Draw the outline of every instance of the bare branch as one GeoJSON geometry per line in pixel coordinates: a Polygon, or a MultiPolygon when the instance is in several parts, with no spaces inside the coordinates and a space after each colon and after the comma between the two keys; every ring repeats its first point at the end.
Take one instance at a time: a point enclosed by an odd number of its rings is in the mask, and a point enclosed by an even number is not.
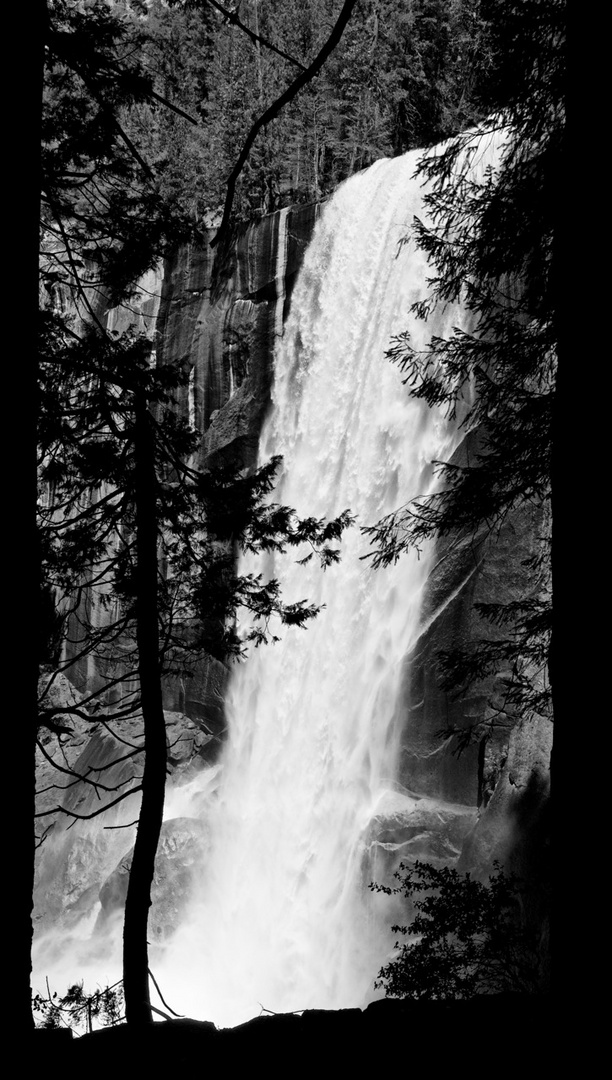
{"type": "Polygon", "coordinates": [[[61,806],[57,806],[52,809],[38,812],[33,816],[36,818],[41,818],[45,816],[50,816],[59,813],[65,814],[73,819],[72,825],[78,820],[89,820],[100,815],[132,795],[142,791],[142,785],[141,783],[128,791],[124,792],[118,797],[97,810],[93,811],[88,814],[79,814],[61,806]]]}
{"type": "Polygon", "coordinates": [[[206,0],[206,2],[222,13],[229,23],[236,26],[252,39],[253,43],[258,43],[275,53],[295,66],[299,67],[303,71],[307,70],[305,66],[299,61],[275,45],[267,39],[252,30],[240,20],[236,11],[229,10],[215,0],[206,0]]]}
{"type": "Polygon", "coordinates": [[[73,777],[72,781],[65,785],[50,785],[46,788],[37,790],[37,795],[57,787],[66,790],[74,786],[81,781],[94,787],[109,792],[117,791],[121,787],[128,783],[130,778],[112,786],[105,785],[90,778],[90,773],[100,773],[136,756],[143,751],[135,749],[119,758],[100,766],[89,766],[85,773],[79,773],[68,767],[61,766],[48,752],[38,739],[37,746],[44,758],[59,772],[73,777]]]}
{"type": "Polygon", "coordinates": [[[201,127],[200,121],[189,114],[158,93],[150,89],[148,96],[153,99],[158,101],[167,108],[188,121],[195,126],[201,127]]]}
{"type": "Polygon", "coordinates": [[[284,106],[296,96],[298,92],[316,76],[326,60],[340,40],[357,0],[345,0],[337,21],[328,39],[310,66],[297,77],[289,86],[255,122],[251,128],[235,166],[227,181],[227,190],[222,221],[216,234],[211,241],[211,246],[216,246],[227,235],[235,192],[236,182],[249,155],[252,146],[259,131],[270,123],[280,112],[284,106]]]}
{"type": "Polygon", "coordinates": [[[149,967],[148,973],[158,993],[163,1005],[176,1017],[181,1017],[182,1014],[177,1013],[169,1006],[165,1000],[158,984],[150,968],[149,967]]]}
{"type": "Polygon", "coordinates": [[[60,212],[52,199],[48,199],[55,219],[57,221],[58,227],[70,265],[71,270],[76,283],[76,291],[81,297],[93,321],[97,324],[100,329],[104,329],[101,324],[88,298],[80,277],[77,265],[71,249],[70,241],[63,224],[60,212]]]}
{"type": "Polygon", "coordinates": [[[138,824],[138,818],[130,822],[119,824],[121,825],[110,825],[102,826],[106,830],[116,830],[121,829],[130,828],[138,824]]]}
{"type": "Polygon", "coordinates": [[[100,719],[101,725],[105,727],[108,732],[119,742],[126,746],[130,747],[134,750],[138,752],[142,751],[144,747],[140,745],[140,747],[117,734],[104,719],[100,719]]]}

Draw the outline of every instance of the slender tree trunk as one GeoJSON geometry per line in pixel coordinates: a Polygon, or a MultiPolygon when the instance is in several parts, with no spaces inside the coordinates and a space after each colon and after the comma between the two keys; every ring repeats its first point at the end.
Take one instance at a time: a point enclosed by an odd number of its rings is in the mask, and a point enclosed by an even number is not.
{"type": "Polygon", "coordinates": [[[7,778],[6,803],[10,809],[4,865],[12,867],[5,892],[4,924],[9,934],[9,947],[4,950],[3,981],[10,998],[10,1027],[13,1034],[27,1035],[34,1027],[31,1004],[31,961],[35,842],[36,743],[38,719],[37,689],[39,652],[36,646],[40,597],[40,559],[37,537],[38,297],[39,289],[38,268],[41,170],[40,159],[42,94],[46,5],[40,0],[33,5],[18,5],[9,16],[9,36],[19,44],[19,62],[11,76],[15,106],[7,111],[7,144],[20,146],[20,168],[6,169],[7,195],[14,220],[19,223],[19,242],[14,245],[12,265],[20,287],[13,293],[12,312],[20,333],[18,355],[5,366],[4,392],[6,404],[19,409],[19,422],[6,426],[5,450],[4,503],[7,509],[5,562],[9,586],[4,609],[9,628],[2,646],[5,671],[9,673],[4,715],[18,720],[19,736],[15,751],[13,775],[7,778]]]}
{"type": "Polygon", "coordinates": [[[162,699],[158,620],[158,584],[156,484],[153,435],[150,416],[145,401],[140,399],[136,407],[136,460],[135,483],[137,572],[136,598],[138,662],[143,716],[145,761],[142,788],[142,800],[126,901],[123,946],[123,970],[127,1023],[142,1025],[153,1022],[149,990],[147,927],[156,855],[163,817],[166,771],[166,735],[162,699]]]}

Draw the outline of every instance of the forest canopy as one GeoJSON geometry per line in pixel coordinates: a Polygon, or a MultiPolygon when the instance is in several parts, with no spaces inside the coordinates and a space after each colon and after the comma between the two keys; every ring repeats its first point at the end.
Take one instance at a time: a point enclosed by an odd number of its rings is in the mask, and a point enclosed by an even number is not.
{"type": "MultiPolygon", "coordinates": [[[[480,0],[413,0],[398,5],[394,0],[359,0],[340,41],[322,70],[259,136],[239,181],[234,209],[239,220],[247,220],[288,204],[319,199],[330,193],[342,180],[381,157],[395,156],[413,148],[430,145],[471,124],[483,114],[478,95],[492,64],[491,30],[480,0]]],[[[328,37],[342,6],[339,0],[243,0],[234,7],[206,0],[164,3],[160,0],[116,3],[138,38],[141,60],[159,99],[136,104],[130,111],[129,134],[158,178],[163,194],[172,197],[203,224],[216,224],[224,200],[226,181],[251,126],[315,56],[328,37]],[[181,111],[165,109],[163,101],[170,101],[181,111]]]]}

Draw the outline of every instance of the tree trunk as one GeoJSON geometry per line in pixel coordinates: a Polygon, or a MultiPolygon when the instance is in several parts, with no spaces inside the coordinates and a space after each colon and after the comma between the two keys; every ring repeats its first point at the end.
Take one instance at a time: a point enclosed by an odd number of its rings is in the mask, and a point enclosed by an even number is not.
{"type": "Polygon", "coordinates": [[[158,620],[158,584],[156,483],[152,421],[145,402],[141,397],[136,406],[135,483],[137,573],[136,584],[136,605],[138,661],[144,728],[145,763],[142,784],[142,799],[126,900],[123,941],[123,974],[127,1022],[136,1025],[150,1024],[153,1018],[150,1001],[147,929],[156,854],[163,817],[166,771],[166,735],[162,699],[158,620]]]}
{"type": "Polygon", "coordinates": [[[4,503],[6,510],[8,596],[5,600],[5,620],[8,628],[3,645],[5,669],[9,674],[4,715],[18,720],[19,734],[15,762],[5,795],[10,812],[6,861],[10,876],[5,889],[5,924],[11,939],[4,953],[3,980],[10,997],[10,1032],[28,1036],[34,1026],[31,1004],[31,960],[35,841],[36,742],[38,719],[37,691],[39,651],[35,646],[37,617],[40,600],[40,564],[36,518],[38,494],[37,471],[39,244],[41,169],[41,121],[46,7],[42,0],[32,5],[18,5],[11,13],[13,34],[20,43],[20,61],[12,76],[16,107],[7,111],[8,145],[19,145],[20,169],[6,169],[8,196],[15,222],[19,222],[19,243],[14,246],[12,264],[20,287],[13,293],[12,310],[19,333],[19,357],[5,366],[5,411],[19,403],[19,422],[6,427],[4,460],[11,463],[4,473],[4,503]]]}

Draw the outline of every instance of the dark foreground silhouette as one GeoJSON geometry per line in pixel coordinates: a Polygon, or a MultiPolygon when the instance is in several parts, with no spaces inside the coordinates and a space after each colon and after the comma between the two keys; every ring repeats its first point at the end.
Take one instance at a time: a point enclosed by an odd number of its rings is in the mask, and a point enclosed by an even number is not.
{"type": "Polygon", "coordinates": [[[365,1010],[351,1009],[336,1011],[310,1010],[300,1014],[265,1014],[235,1028],[218,1029],[211,1023],[182,1019],[157,1023],[139,1030],[123,1024],[74,1039],[68,1030],[34,1032],[31,1041],[29,1063],[46,1077],[76,1075],[90,1079],[128,1075],[157,1077],[172,1069],[175,1076],[183,1075],[179,1070],[222,1070],[216,1076],[232,1076],[242,1068],[288,1078],[312,1069],[323,1076],[350,1069],[353,1075],[403,1075],[417,1077],[424,1068],[430,1077],[441,1077],[446,1069],[459,1069],[486,1076],[492,1066],[496,1076],[514,1073],[533,1076],[549,1061],[552,1032],[552,1010],[549,998],[502,994],[465,1001],[414,1002],[385,999],[374,1003],[365,1010]]]}

